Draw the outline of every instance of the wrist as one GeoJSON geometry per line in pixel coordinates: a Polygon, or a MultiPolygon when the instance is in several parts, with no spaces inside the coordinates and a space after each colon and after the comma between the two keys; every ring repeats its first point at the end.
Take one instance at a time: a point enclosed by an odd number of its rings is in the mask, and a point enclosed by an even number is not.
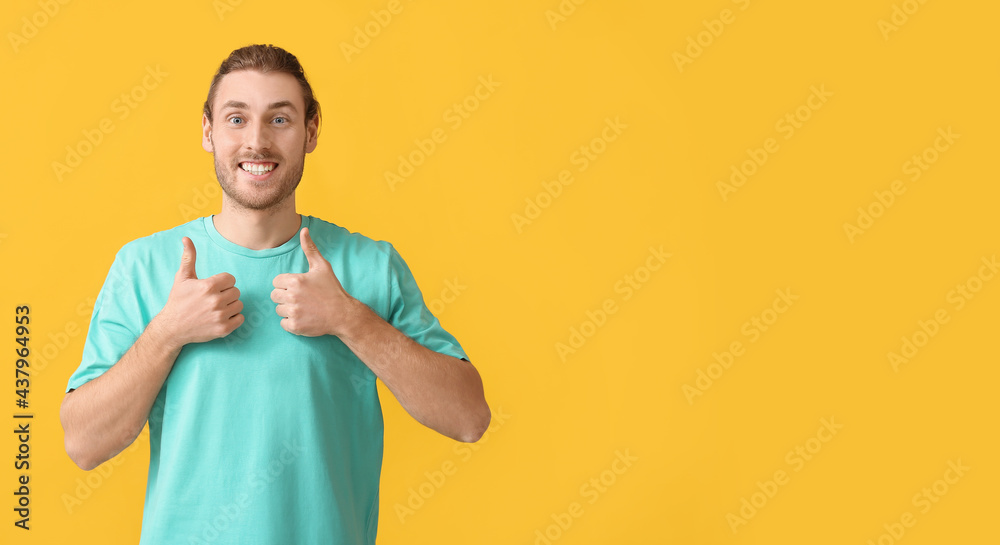
{"type": "Polygon", "coordinates": [[[147,337],[148,340],[162,351],[168,353],[179,353],[186,343],[178,334],[176,328],[172,327],[173,322],[168,317],[164,317],[162,313],[153,317],[153,318],[146,327],[142,335],[147,337]]]}
{"type": "Polygon", "coordinates": [[[365,331],[369,329],[371,319],[379,317],[364,303],[350,296],[348,304],[344,306],[344,311],[341,315],[341,323],[332,334],[340,338],[344,343],[349,345],[363,335],[365,331]]]}

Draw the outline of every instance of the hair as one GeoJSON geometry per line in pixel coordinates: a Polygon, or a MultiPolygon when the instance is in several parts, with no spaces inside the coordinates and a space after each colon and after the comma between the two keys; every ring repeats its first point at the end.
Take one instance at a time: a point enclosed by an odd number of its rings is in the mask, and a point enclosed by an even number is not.
{"type": "Polygon", "coordinates": [[[223,77],[231,72],[243,70],[253,70],[265,73],[272,72],[282,72],[292,75],[299,83],[302,89],[306,112],[305,119],[307,123],[315,117],[321,115],[320,106],[305,75],[304,70],[296,57],[282,48],[271,45],[255,44],[236,49],[222,62],[210,85],[208,96],[203,108],[204,115],[208,118],[209,122],[213,122],[212,104],[215,98],[218,86],[223,77]]]}

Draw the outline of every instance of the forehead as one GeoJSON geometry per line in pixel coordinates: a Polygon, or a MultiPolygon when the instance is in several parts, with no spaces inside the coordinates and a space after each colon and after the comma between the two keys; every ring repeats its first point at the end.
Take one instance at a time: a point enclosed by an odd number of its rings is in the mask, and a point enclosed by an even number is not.
{"type": "Polygon", "coordinates": [[[214,100],[213,109],[230,101],[246,103],[252,111],[262,111],[267,109],[268,105],[279,102],[288,101],[293,104],[299,113],[304,113],[304,98],[302,88],[294,76],[284,72],[270,72],[266,73],[250,70],[240,70],[225,75],[219,82],[214,100]]]}

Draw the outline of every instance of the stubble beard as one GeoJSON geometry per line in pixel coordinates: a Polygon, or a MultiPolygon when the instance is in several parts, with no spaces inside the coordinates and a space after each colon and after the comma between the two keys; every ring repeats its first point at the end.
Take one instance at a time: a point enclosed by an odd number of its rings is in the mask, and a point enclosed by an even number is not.
{"type": "Polygon", "coordinates": [[[213,152],[214,164],[218,181],[227,198],[241,209],[257,211],[278,210],[287,199],[294,194],[304,172],[305,145],[304,144],[301,159],[295,163],[280,161],[275,157],[267,155],[259,155],[245,156],[236,160],[230,165],[223,165],[220,161],[218,155],[213,152]],[[236,178],[240,169],[239,163],[244,161],[276,162],[281,171],[258,186],[250,190],[244,190],[240,188],[236,178]]]}

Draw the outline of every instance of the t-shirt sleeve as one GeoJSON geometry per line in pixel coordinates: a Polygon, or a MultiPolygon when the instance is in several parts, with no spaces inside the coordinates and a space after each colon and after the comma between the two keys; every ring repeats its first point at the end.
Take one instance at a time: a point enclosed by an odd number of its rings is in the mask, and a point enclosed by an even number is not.
{"type": "Polygon", "coordinates": [[[389,323],[418,343],[431,350],[469,361],[468,357],[455,337],[442,328],[438,320],[429,310],[410,270],[394,247],[390,246],[389,264],[390,284],[390,302],[389,323]]]}
{"type": "Polygon", "coordinates": [[[116,363],[134,343],[144,328],[141,310],[136,292],[137,288],[131,280],[128,260],[124,249],[118,252],[96,300],[85,342],[81,364],[69,379],[66,391],[78,388],[84,384],[100,376],[116,363]]]}

